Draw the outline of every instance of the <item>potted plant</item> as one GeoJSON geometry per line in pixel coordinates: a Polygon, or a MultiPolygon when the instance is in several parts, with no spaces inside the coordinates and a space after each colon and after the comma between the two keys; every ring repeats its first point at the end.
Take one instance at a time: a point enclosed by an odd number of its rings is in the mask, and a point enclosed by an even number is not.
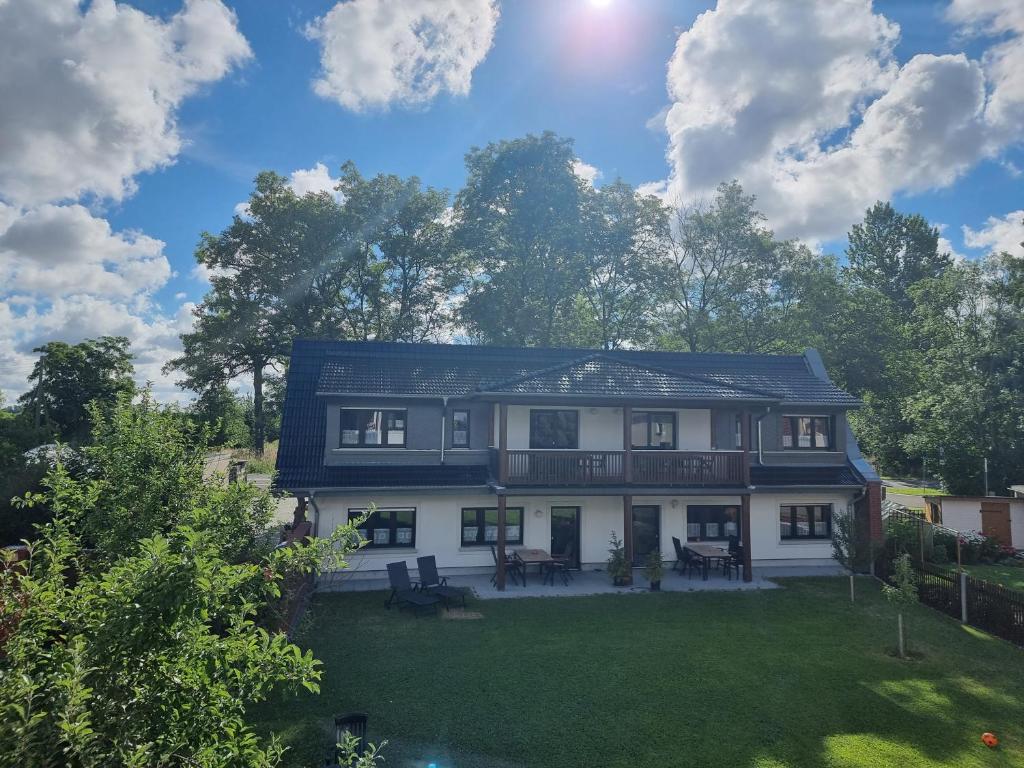
{"type": "Polygon", "coordinates": [[[650,591],[660,591],[660,586],[663,573],[663,564],[660,551],[656,550],[650,552],[645,561],[644,573],[650,584],[650,591]]]}
{"type": "Polygon", "coordinates": [[[608,572],[612,579],[614,586],[623,586],[629,583],[631,574],[631,564],[627,562],[625,550],[622,542],[613,530],[610,538],[609,557],[607,562],[608,568],[608,572]]]}

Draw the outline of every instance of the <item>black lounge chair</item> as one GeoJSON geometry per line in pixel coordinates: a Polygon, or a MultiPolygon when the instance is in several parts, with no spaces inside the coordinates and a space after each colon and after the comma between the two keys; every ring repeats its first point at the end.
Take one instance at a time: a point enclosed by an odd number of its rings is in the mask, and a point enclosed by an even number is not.
{"type": "Polygon", "coordinates": [[[335,716],[335,742],[325,758],[325,765],[334,768],[340,764],[341,755],[338,746],[344,742],[347,736],[355,737],[357,741],[355,748],[355,754],[360,757],[365,754],[367,746],[366,734],[367,730],[367,715],[362,713],[352,713],[335,716]]]}
{"type": "Polygon", "coordinates": [[[421,593],[437,595],[444,601],[446,609],[450,607],[452,601],[461,601],[462,607],[465,608],[466,602],[466,589],[448,586],[446,577],[439,577],[437,569],[435,555],[417,557],[417,562],[421,593]]]}
{"type": "Polygon", "coordinates": [[[673,566],[673,570],[679,570],[680,573],[685,573],[687,565],[690,559],[687,553],[685,553],[683,547],[679,538],[673,536],[672,539],[674,549],[676,557],[676,561],[673,566]]]}
{"type": "Polygon", "coordinates": [[[387,564],[391,593],[384,607],[389,608],[395,602],[400,609],[405,606],[410,607],[418,618],[419,611],[431,611],[436,613],[436,608],[442,599],[438,596],[417,591],[410,579],[405,560],[387,564]]]}

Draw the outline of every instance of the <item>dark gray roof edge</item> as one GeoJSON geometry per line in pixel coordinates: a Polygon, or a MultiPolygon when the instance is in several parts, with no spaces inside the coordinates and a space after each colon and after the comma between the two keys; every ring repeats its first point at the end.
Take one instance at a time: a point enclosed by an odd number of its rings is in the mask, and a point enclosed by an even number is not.
{"type": "Polygon", "coordinates": [[[814,348],[807,348],[803,353],[804,359],[810,371],[818,378],[830,384],[833,384],[828,374],[822,358],[819,352],[814,348]]]}
{"type": "Polygon", "coordinates": [[[857,438],[852,428],[846,423],[847,441],[847,457],[848,461],[855,471],[866,483],[875,482],[881,482],[881,478],[875,469],[866,459],[861,452],[857,438]]]}

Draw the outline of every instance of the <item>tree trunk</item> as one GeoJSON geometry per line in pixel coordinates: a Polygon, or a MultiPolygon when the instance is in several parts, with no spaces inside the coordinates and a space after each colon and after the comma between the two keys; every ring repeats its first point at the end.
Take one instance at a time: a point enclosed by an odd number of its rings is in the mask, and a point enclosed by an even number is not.
{"type": "Polygon", "coordinates": [[[905,650],[904,633],[902,612],[898,612],[898,643],[899,655],[901,659],[906,659],[905,650]]]}
{"type": "Polygon", "coordinates": [[[262,455],[264,450],[265,434],[264,400],[263,387],[264,375],[262,362],[258,361],[253,368],[253,386],[254,390],[253,403],[253,433],[254,452],[258,455],[262,455]]]}

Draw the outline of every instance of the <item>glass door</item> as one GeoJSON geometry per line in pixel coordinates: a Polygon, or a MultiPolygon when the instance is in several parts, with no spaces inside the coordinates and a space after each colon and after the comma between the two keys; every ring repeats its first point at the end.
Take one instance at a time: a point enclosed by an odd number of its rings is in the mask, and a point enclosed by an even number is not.
{"type": "Polygon", "coordinates": [[[660,551],[660,507],[652,505],[635,505],[632,509],[633,541],[633,567],[643,566],[648,555],[653,551],[660,551]]]}
{"type": "Polygon", "coordinates": [[[580,558],[580,507],[557,506],[551,508],[551,544],[550,555],[567,558],[570,568],[579,568],[580,558]]]}

